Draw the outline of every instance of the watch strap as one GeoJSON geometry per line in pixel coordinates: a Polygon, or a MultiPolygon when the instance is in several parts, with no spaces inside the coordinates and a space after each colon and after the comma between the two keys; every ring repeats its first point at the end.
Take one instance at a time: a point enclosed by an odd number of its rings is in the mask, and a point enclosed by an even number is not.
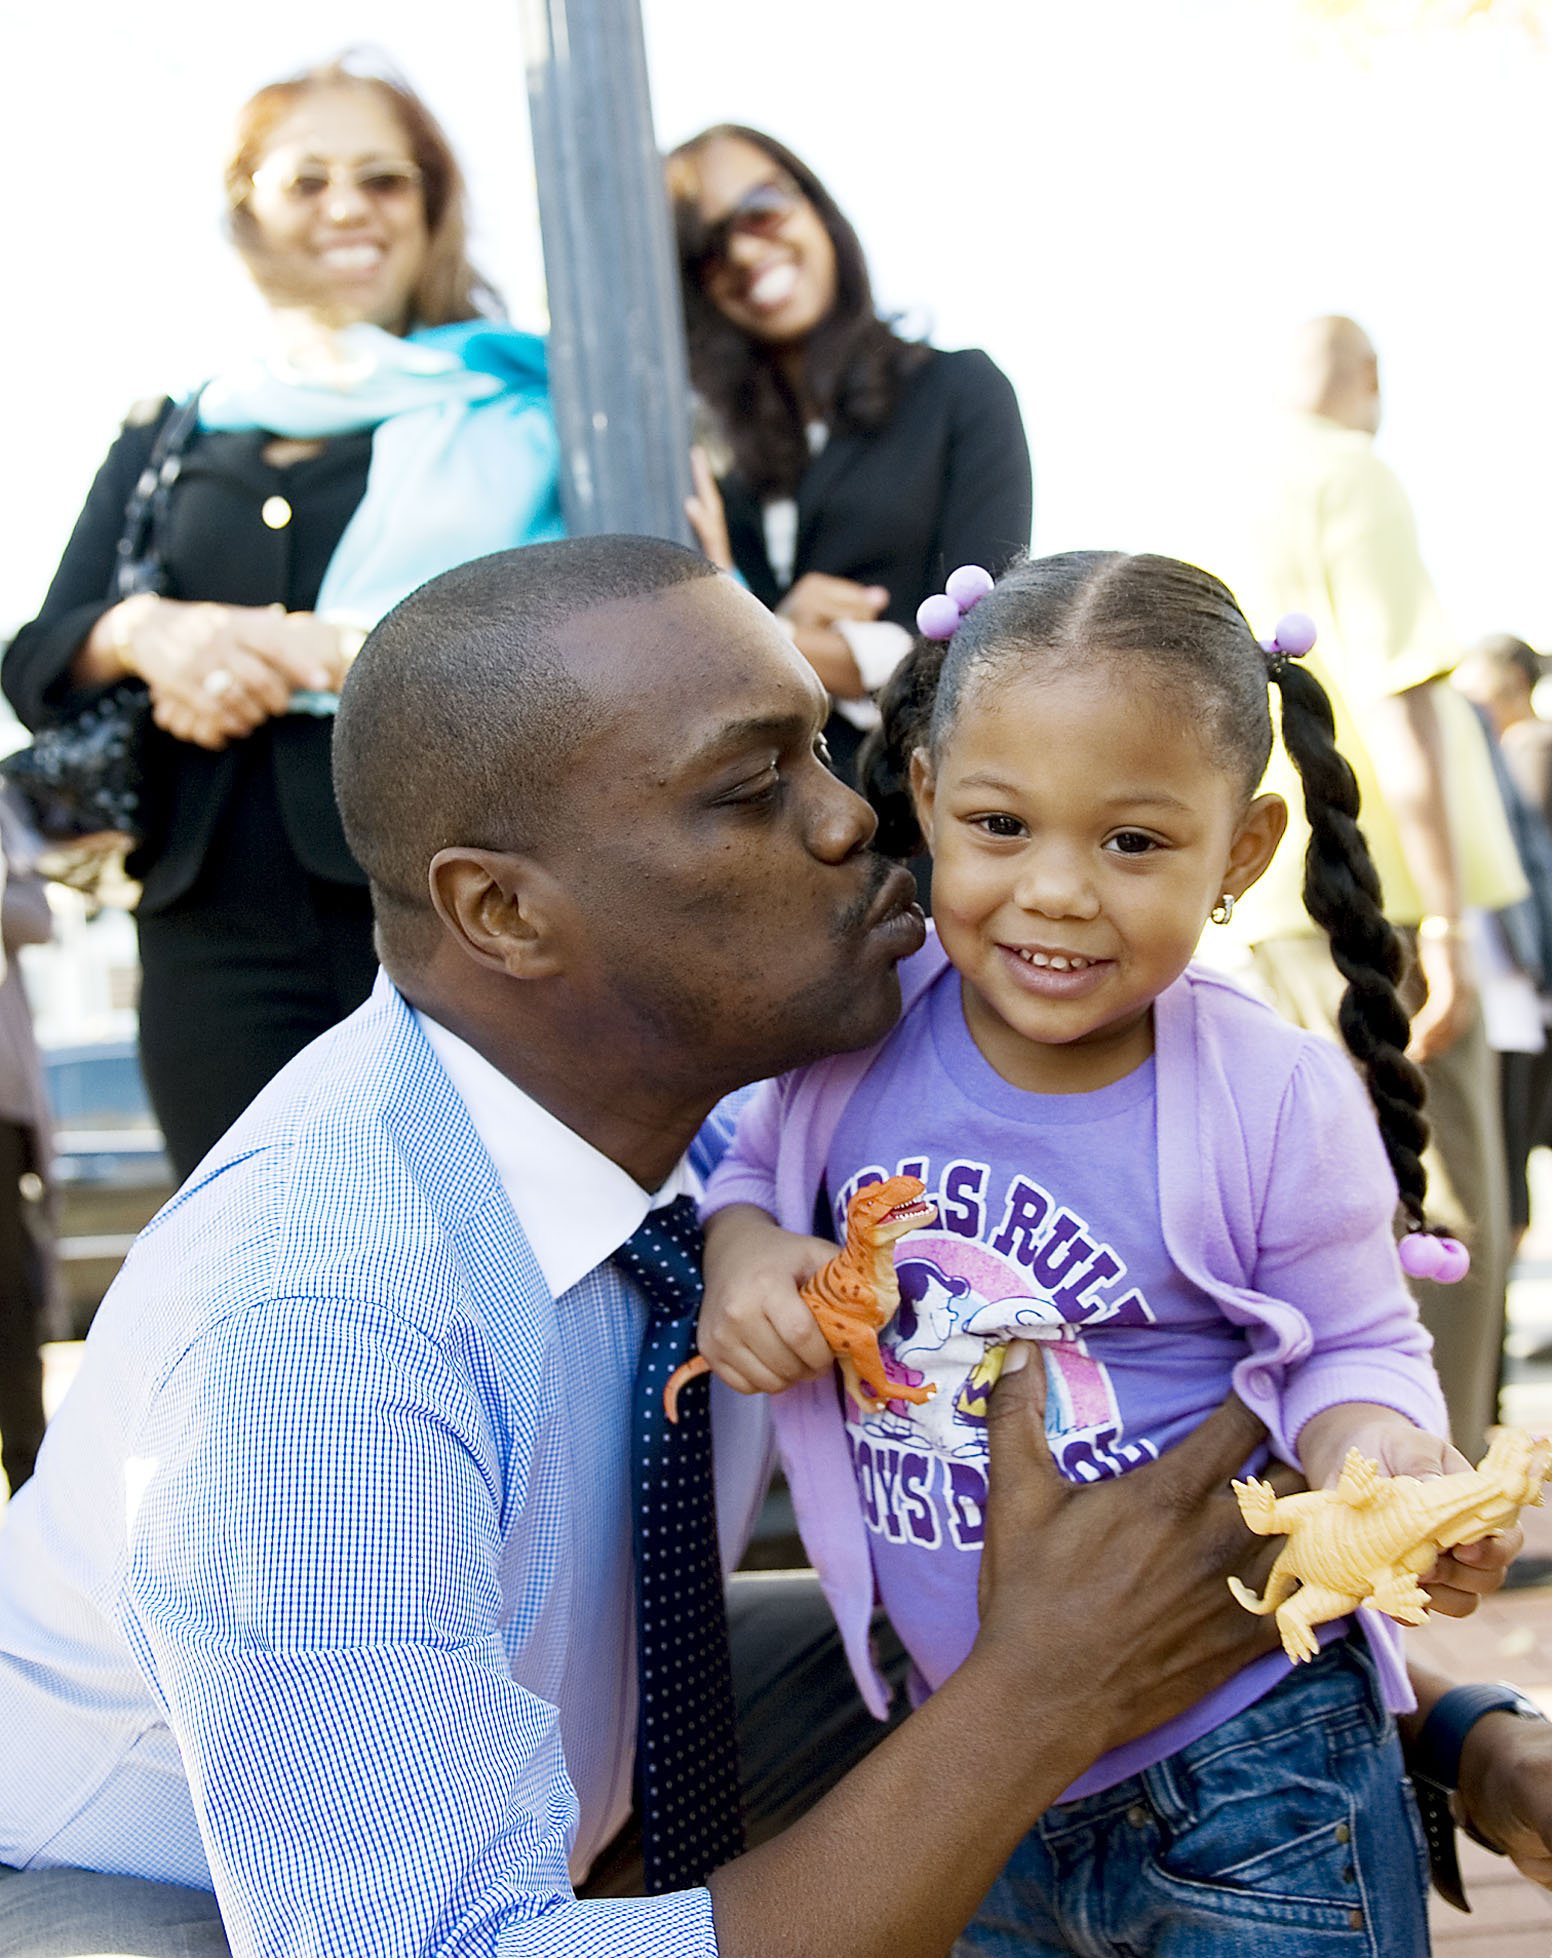
{"type": "Polygon", "coordinates": [[[1425,1841],[1433,1887],[1444,1900],[1459,1911],[1470,1914],[1471,1907],[1466,1898],[1456,1844],[1456,1825],[1450,1805],[1451,1791],[1414,1770],[1411,1779],[1425,1841]]]}
{"type": "MultiPolygon", "coordinates": [[[[1407,1749],[1407,1759],[1425,1837],[1433,1885],[1443,1899],[1462,1912],[1469,1913],[1457,1852],[1451,1797],[1458,1786],[1460,1761],[1465,1739],[1476,1722],[1490,1712],[1505,1711],[1540,1720],[1547,1718],[1535,1702],[1511,1685],[1481,1683],[1451,1688],[1433,1707],[1407,1749]]],[[[1498,1855],[1504,1851],[1481,1835],[1467,1822],[1463,1825],[1471,1838],[1498,1855]]]]}
{"type": "Polygon", "coordinates": [[[1492,1711],[1507,1711],[1540,1720],[1546,1718],[1537,1704],[1517,1688],[1504,1683],[1475,1683],[1452,1688],[1440,1697],[1423,1722],[1407,1752],[1410,1769],[1451,1791],[1458,1786],[1460,1760],[1465,1738],[1477,1721],[1492,1711]]]}

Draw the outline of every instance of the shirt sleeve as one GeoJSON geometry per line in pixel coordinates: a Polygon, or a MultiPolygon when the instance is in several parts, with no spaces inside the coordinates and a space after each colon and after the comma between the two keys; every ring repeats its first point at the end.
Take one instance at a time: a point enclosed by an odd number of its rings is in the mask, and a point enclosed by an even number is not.
{"type": "Polygon", "coordinates": [[[719,1210],[740,1203],[753,1204],[776,1217],[776,1169],[783,1112],[781,1085],[777,1079],[763,1082],[740,1110],[735,1137],[708,1180],[701,1210],[703,1221],[719,1210]]]}
{"type": "Polygon", "coordinates": [[[734,1090],[715,1105],[703,1124],[688,1153],[691,1164],[705,1183],[727,1153],[735,1137],[740,1113],[758,1095],[760,1084],[756,1083],[734,1090]]]}
{"type": "Polygon", "coordinates": [[[1351,458],[1348,468],[1324,487],[1321,509],[1322,559],[1340,659],[1340,685],[1356,711],[1368,700],[1396,695],[1447,675],[1458,661],[1459,649],[1422,560],[1414,514],[1399,479],[1380,458],[1366,451],[1351,458]]]}
{"type": "Polygon", "coordinates": [[[1290,1442],[1311,1417],[1340,1402],[1367,1401],[1390,1407],[1430,1433],[1448,1434],[1447,1418],[1431,1356],[1432,1339],[1422,1325],[1401,1269],[1392,1234],[1397,1192],[1366,1092],[1342,1050],[1312,1037],[1305,1042],[1280,1113],[1253,1278],[1257,1291],[1296,1307],[1309,1327],[1312,1342],[1307,1356],[1290,1368],[1283,1384],[1281,1417],[1290,1442]]]}
{"type": "Polygon", "coordinates": [[[129,497],[151,454],[157,434],[173,404],[165,399],[153,413],[131,415],[97,474],[37,617],[19,630],[6,650],[0,682],[19,719],[31,730],[78,708],[92,696],[69,686],[66,671],[97,620],[112,604],[109,594],[129,497]]]}
{"type": "Polygon", "coordinates": [[[599,1953],[712,1958],[717,1947],[705,1889],[637,1902],[576,1900],[566,1870],[577,1807],[562,1755],[556,1710],[513,1680],[502,1640],[504,1560],[522,1540],[523,1434],[494,1435],[488,1412],[444,1350],[389,1309],[310,1300],[269,1302],[237,1316],[187,1349],[155,1393],[137,1457],[128,1464],[130,1519],[120,1618],[180,1746],[233,1953],[320,1958],[371,1951],[375,1958],[524,1958],[599,1953]]]}

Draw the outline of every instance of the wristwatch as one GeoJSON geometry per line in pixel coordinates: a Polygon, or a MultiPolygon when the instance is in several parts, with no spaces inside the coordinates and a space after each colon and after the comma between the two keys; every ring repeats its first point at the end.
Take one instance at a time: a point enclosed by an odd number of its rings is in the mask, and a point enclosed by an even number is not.
{"type": "MultiPolygon", "coordinates": [[[[1508,1683],[1479,1683],[1451,1688],[1436,1702],[1405,1751],[1425,1835],[1434,1887],[1453,1907],[1468,1913],[1455,1844],[1455,1822],[1449,1799],[1458,1787],[1460,1760],[1466,1736],[1479,1719],[1492,1712],[1504,1711],[1545,1723],[1547,1717],[1533,1699],[1508,1683]]],[[[1471,1838],[1497,1855],[1505,1852],[1480,1834],[1468,1819],[1462,1825],[1471,1838]]]]}

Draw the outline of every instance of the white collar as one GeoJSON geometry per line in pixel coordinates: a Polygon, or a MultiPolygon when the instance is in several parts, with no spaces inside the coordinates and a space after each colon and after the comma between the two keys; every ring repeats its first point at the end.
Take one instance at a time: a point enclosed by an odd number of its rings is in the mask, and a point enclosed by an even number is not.
{"type": "Polygon", "coordinates": [[[623,1170],[532,1098],[470,1046],[417,1008],[416,1020],[466,1108],[475,1132],[489,1155],[553,1297],[558,1298],[623,1245],[651,1212],[683,1194],[699,1197],[701,1182],[684,1158],[658,1192],[649,1195],[623,1170]]]}

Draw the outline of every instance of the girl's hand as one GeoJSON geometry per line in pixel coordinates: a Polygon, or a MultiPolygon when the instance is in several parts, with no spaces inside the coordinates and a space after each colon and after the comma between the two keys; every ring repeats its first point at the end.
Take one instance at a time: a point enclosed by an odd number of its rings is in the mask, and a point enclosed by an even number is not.
{"type": "Polygon", "coordinates": [[[694,492],[685,502],[685,511],[701,548],[709,560],[725,571],[733,570],[734,563],[723,502],[705,450],[697,444],[689,450],[694,492]]]}
{"type": "Polygon", "coordinates": [[[741,1394],[773,1393],[802,1380],[823,1376],[834,1358],[809,1308],[799,1296],[799,1288],[837,1253],[835,1244],[782,1231],[767,1214],[751,1205],[735,1205],[713,1215],[706,1227],[705,1292],[698,1328],[698,1348],[718,1377],[741,1394]]]}
{"type": "Polygon", "coordinates": [[[1507,1570],[1524,1547],[1523,1531],[1517,1523],[1500,1535],[1458,1547],[1440,1556],[1433,1568],[1419,1580],[1429,1595],[1431,1608],[1444,1615],[1461,1618],[1469,1616],[1484,1598],[1492,1596],[1503,1584],[1507,1570]]]}
{"type": "MultiPolygon", "coordinates": [[[[1395,1411],[1376,1404],[1350,1403],[1331,1407],[1307,1422],[1297,1438],[1298,1451],[1311,1489],[1335,1487],[1348,1451],[1354,1447],[1377,1464],[1383,1476],[1408,1475],[1421,1479],[1469,1471],[1472,1465],[1447,1441],[1422,1431],[1395,1411]]],[[[1420,1580],[1434,1610],[1451,1617],[1468,1617],[1482,1599],[1501,1588],[1506,1570],[1523,1545],[1523,1534],[1517,1525],[1501,1535],[1445,1552],[1420,1580]]]]}
{"type": "Polygon", "coordinates": [[[1355,1446],[1364,1457],[1376,1462],[1382,1476],[1409,1475],[1420,1479],[1470,1470],[1472,1465],[1445,1440],[1425,1433],[1400,1414],[1379,1404],[1355,1403],[1336,1404],[1307,1421],[1297,1437],[1297,1453],[1311,1489],[1332,1488],[1338,1483],[1347,1454],[1355,1446]]]}

